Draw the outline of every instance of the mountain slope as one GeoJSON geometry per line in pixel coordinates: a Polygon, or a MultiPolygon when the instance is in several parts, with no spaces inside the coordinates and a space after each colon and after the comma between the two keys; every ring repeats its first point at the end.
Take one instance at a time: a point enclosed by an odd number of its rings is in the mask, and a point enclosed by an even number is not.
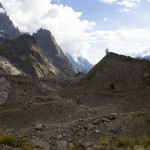
{"type": "Polygon", "coordinates": [[[66,54],[66,55],[68,58],[70,62],[71,63],[72,63],[74,67],[80,71],[80,72],[87,73],[93,68],[93,65],[89,63],[89,61],[81,56],[78,57],[76,62],[70,54],[66,54]]]}
{"type": "Polygon", "coordinates": [[[61,49],[56,42],[54,38],[50,32],[50,31],[42,29],[41,29],[37,31],[38,32],[33,34],[33,35],[37,41],[41,49],[43,50],[47,57],[49,61],[50,62],[63,73],[66,75],[70,76],[74,76],[75,75],[75,71],[72,65],[69,61],[67,57],[66,57],[61,49]]]}
{"type": "Polygon", "coordinates": [[[140,60],[132,59],[132,58],[121,55],[118,55],[113,53],[109,53],[89,72],[85,78],[86,83],[90,85],[91,88],[113,90],[113,89],[118,90],[128,90],[133,89],[142,88],[146,86],[150,86],[150,68],[149,70],[150,62],[148,61],[140,60]]]}
{"type": "Polygon", "coordinates": [[[4,57],[0,56],[0,74],[13,75],[20,75],[24,73],[22,72],[18,69],[12,64],[11,64],[9,60],[4,57]]]}
{"type": "Polygon", "coordinates": [[[4,37],[8,39],[13,39],[20,36],[21,34],[18,28],[15,27],[13,23],[9,18],[9,16],[8,16],[6,11],[0,2],[0,36],[4,37]]]}
{"type": "Polygon", "coordinates": [[[35,38],[29,35],[24,35],[12,40],[8,40],[1,38],[0,39],[0,55],[1,55],[10,60],[11,63],[20,70],[26,74],[31,76],[41,78],[51,76],[60,74],[59,73],[59,72],[53,65],[49,63],[45,55],[41,49],[39,48],[35,39],[35,38]]]}

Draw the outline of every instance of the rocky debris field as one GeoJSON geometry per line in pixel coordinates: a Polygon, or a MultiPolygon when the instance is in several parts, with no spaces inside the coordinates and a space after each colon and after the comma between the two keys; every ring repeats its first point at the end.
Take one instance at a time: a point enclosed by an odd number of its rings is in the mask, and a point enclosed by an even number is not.
{"type": "MultiPolygon", "coordinates": [[[[27,77],[22,77],[18,76],[14,77],[10,76],[1,76],[0,81],[0,92],[1,96],[0,115],[0,141],[3,145],[0,144],[2,150],[17,150],[21,149],[26,150],[30,149],[41,150],[82,150],[123,149],[148,150],[150,145],[150,123],[149,99],[143,100],[143,106],[140,99],[136,101],[137,96],[135,93],[135,97],[131,96],[134,91],[119,93],[113,93],[101,91],[102,98],[98,98],[98,94],[92,91],[79,88],[74,84],[77,80],[68,79],[34,80],[27,77]],[[28,149],[22,146],[15,147],[13,144],[3,142],[3,135],[11,135],[19,141],[26,141],[29,146],[28,149]],[[135,101],[133,102],[129,101],[132,97],[135,101]],[[90,100],[93,100],[93,104],[91,106],[90,100]],[[136,108],[134,110],[132,105],[136,108]],[[8,146],[4,146],[5,143],[8,146]],[[127,110],[127,106],[129,106],[127,110]]],[[[148,89],[142,90],[142,93],[147,99],[148,95],[148,89]]]]}

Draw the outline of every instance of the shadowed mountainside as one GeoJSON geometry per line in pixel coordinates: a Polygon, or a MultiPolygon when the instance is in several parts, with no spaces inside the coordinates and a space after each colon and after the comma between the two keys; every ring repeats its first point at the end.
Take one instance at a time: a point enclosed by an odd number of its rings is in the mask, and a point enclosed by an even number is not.
{"type": "Polygon", "coordinates": [[[145,60],[137,60],[130,57],[125,57],[127,56],[120,55],[113,53],[108,53],[85,77],[85,81],[91,88],[95,89],[114,90],[126,90],[142,88],[146,86],[150,86],[150,62],[145,60]]]}
{"type": "Polygon", "coordinates": [[[65,74],[69,76],[74,76],[76,72],[75,71],[75,70],[72,65],[69,61],[67,57],[66,57],[61,49],[56,42],[55,38],[52,36],[51,32],[45,29],[41,29],[37,31],[38,32],[33,34],[33,35],[37,41],[41,49],[43,50],[47,57],[49,62],[53,64],[56,68],[65,74]]]}
{"type": "Polygon", "coordinates": [[[51,77],[59,74],[59,72],[53,65],[49,63],[43,51],[39,48],[35,38],[29,35],[23,35],[13,40],[9,40],[1,38],[0,39],[0,54],[10,60],[11,63],[27,75],[29,75],[33,77],[43,78],[44,77],[51,77]]]}

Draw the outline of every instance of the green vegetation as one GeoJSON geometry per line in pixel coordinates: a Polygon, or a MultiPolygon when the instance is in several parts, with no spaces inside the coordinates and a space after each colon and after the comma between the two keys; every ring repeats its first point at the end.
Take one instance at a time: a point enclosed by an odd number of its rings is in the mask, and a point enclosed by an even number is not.
{"type": "Polygon", "coordinates": [[[38,54],[39,56],[44,57],[45,55],[43,51],[35,45],[33,43],[32,45],[31,43],[30,48],[33,52],[38,54]]]}
{"type": "Polygon", "coordinates": [[[18,143],[17,139],[13,136],[9,135],[3,135],[1,136],[0,137],[0,144],[4,144],[10,146],[17,147],[19,143],[18,143]]]}
{"type": "Polygon", "coordinates": [[[110,85],[110,89],[113,90],[115,89],[115,86],[113,82],[111,82],[110,85]]]}
{"type": "Polygon", "coordinates": [[[109,54],[109,49],[107,47],[105,51],[107,56],[108,52],[109,54]]]}
{"type": "Polygon", "coordinates": [[[12,55],[10,56],[14,55],[13,52],[4,46],[0,45],[0,54],[4,56],[7,56],[12,55]]]}
{"type": "Polygon", "coordinates": [[[105,138],[101,140],[100,141],[100,145],[105,146],[110,146],[111,144],[111,143],[110,139],[106,138],[105,138]]]}
{"type": "Polygon", "coordinates": [[[20,57],[20,60],[24,62],[31,62],[36,61],[36,58],[34,56],[30,55],[28,56],[26,56],[20,57]]]}
{"type": "Polygon", "coordinates": [[[5,74],[5,72],[1,67],[0,70],[0,74],[3,74],[1,75],[5,74]]]}
{"type": "Polygon", "coordinates": [[[2,144],[13,147],[18,147],[22,149],[23,150],[37,150],[37,149],[29,145],[24,141],[20,141],[15,137],[11,135],[5,134],[4,135],[0,135],[0,146],[2,144]]]}
{"type": "Polygon", "coordinates": [[[114,139],[112,140],[108,138],[103,138],[105,139],[100,140],[100,145],[105,146],[120,147],[129,147],[134,148],[135,145],[140,145],[146,148],[150,146],[150,137],[144,136],[145,137],[134,138],[130,139],[132,138],[127,138],[119,137],[114,140],[114,139]]]}
{"type": "MultiPolygon", "coordinates": [[[[134,144],[126,139],[119,139],[117,143],[115,145],[118,147],[132,147],[133,149],[134,145],[134,144]]],[[[135,145],[136,145],[136,144],[135,143],[135,145]]]]}
{"type": "Polygon", "coordinates": [[[68,148],[64,149],[67,150],[76,150],[80,148],[81,144],[79,143],[74,143],[73,145],[68,148]]]}

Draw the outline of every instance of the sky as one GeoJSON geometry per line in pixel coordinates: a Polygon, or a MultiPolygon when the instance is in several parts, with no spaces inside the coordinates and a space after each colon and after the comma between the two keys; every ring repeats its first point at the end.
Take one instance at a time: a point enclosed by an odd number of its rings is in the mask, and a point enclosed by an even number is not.
{"type": "MultiPolygon", "coordinates": [[[[150,55],[150,0],[0,0],[0,1],[7,11],[7,13],[16,26],[23,32],[28,32],[31,34],[41,28],[47,29],[51,31],[59,45],[60,45],[64,53],[69,53],[75,58],[81,55],[86,58],[92,63],[95,64],[102,59],[105,55],[105,49],[108,48],[110,52],[114,52],[120,54],[127,55],[135,57],[140,56],[150,55]]],[[[0,13],[2,13],[1,9],[0,13]]]]}

